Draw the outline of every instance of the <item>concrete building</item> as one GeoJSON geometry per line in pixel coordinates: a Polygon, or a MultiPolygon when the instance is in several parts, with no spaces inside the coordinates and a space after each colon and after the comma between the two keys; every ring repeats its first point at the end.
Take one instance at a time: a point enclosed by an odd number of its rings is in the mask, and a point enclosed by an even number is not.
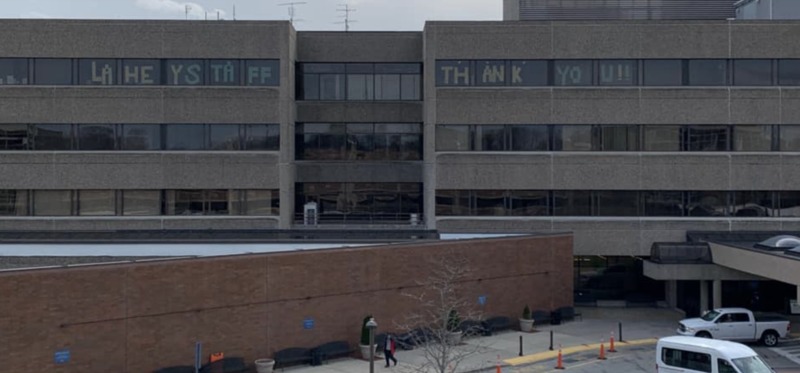
{"type": "MultiPolygon", "coordinates": [[[[576,301],[594,304],[605,301],[649,304],[699,292],[697,282],[664,283],[641,275],[654,243],[685,242],[689,230],[737,232],[741,230],[800,231],[800,41],[800,22],[716,21],[428,22],[423,32],[296,32],[288,22],[247,22],[2,20],[0,28],[0,174],[0,229],[45,231],[214,229],[337,230],[414,229],[452,233],[574,232],[576,301]]],[[[740,273],[721,285],[728,293],[750,288],[753,278],[740,273]]]]}
{"type": "Polygon", "coordinates": [[[736,8],[736,19],[751,20],[755,19],[768,20],[800,19],[800,2],[789,0],[739,0],[734,5],[736,8]]]}
{"type": "Polygon", "coordinates": [[[507,21],[582,20],[711,20],[724,20],[734,17],[734,0],[576,0],[503,0],[503,19],[507,21]]]}

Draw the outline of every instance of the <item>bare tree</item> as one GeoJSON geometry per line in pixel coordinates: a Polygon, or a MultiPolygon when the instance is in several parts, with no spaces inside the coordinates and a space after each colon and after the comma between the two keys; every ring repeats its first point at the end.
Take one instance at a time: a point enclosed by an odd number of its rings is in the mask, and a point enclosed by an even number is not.
{"type": "Polygon", "coordinates": [[[465,359],[484,350],[484,346],[479,342],[461,343],[461,338],[467,338],[481,334],[483,330],[480,323],[481,315],[460,292],[460,287],[468,277],[470,270],[469,263],[455,252],[451,252],[431,259],[431,274],[427,279],[418,282],[420,292],[402,294],[414,300],[415,310],[406,317],[404,324],[397,325],[407,332],[398,338],[400,343],[408,344],[421,351],[424,362],[412,371],[420,372],[451,373],[464,363],[465,359]]]}

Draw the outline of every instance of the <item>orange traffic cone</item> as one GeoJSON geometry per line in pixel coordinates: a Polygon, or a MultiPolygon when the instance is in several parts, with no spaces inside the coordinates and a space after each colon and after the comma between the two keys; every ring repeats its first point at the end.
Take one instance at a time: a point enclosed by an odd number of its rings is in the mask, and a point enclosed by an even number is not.
{"type": "Polygon", "coordinates": [[[606,360],[604,348],[604,344],[601,340],[599,355],[598,359],[601,360],[606,360]]]}
{"type": "Polygon", "coordinates": [[[608,352],[616,352],[614,345],[614,334],[612,330],[610,338],[610,346],[608,350],[608,352]]]}
{"type": "Polygon", "coordinates": [[[498,357],[496,367],[496,373],[502,373],[501,367],[500,364],[500,355],[498,355],[498,357]]]}
{"type": "Polygon", "coordinates": [[[555,368],[556,369],[564,369],[562,355],[561,347],[559,344],[559,348],[557,358],[557,364],[555,368]]]}

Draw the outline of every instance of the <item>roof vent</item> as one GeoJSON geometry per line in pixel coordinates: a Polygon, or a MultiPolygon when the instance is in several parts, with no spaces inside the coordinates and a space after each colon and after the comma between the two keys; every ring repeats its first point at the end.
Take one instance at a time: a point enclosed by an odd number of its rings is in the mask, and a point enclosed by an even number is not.
{"type": "Polygon", "coordinates": [[[755,246],[768,249],[787,249],[794,248],[800,246],[800,238],[790,235],[778,235],[765,240],[760,242],[755,246]]]}
{"type": "Polygon", "coordinates": [[[799,257],[800,257],[800,246],[796,247],[793,247],[795,248],[785,250],[785,254],[788,255],[799,257]]]}

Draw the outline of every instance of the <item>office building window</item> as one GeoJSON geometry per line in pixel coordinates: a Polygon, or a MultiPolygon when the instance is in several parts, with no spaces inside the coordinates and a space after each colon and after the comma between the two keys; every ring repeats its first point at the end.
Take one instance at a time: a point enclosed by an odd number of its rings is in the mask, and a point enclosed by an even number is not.
{"type": "Polygon", "coordinates": [[[24,124],[0,124],[0,150],[26,150],[30,148],[30,145],[28,129],[28,125],[24,124]]]}
{"type": "Polygon", "coordinates": [[[72,63],[71,59],[34,59],[34,80],[36,85],[69,85],[73,83],[72,78],[72,63]]]}
{"type": "Polygon", "coordinates": [[[780,191],[780,211],[779,215],[782,217],[800,217],[800,192],[796,191],[780,191]]]}
{"type": "Polygon", "coordinates": [[[279,150],[280,125],[249,124],[245,126],[245,150],[264,150],[275,151],[279,150]]]}
{"type": "Polygon", "coordinates": [[[733,60],[734,74],[734,85],[741,86],[768,86],[773,84],[772,79],[772,60],[767,59],[759,60],[754,59],[752,60],[733,60]]]}
{"type": "Polygon", "coordinates": [[[239,129],[239,125],[233,124],[213,124],[209,126],[209,141],[211,150],[237,150],[241,149],[239,129]]]}
{"type": "Polygon", "coordinates": [[[78,150],[114,150],[116,141],[115,126],[107,124],[80,124],[78,127],[78,150]]]}
{"type": "Polygon", "coordinates": [[[775,200],[773,192],[765,191],[739,191],[733,193],[734,197],[733,210],[733,216],[742,217],[764,217],[775,216],[775,200]]]}
{"type": "Polygon", "coordinates": [[[203,215],[205,209],[204,190],[168,190],[166,193],[166,211],[167,215],[203,215]]]}
{"type": "Polygon", "coordinates": [[[37,216],[68,216],[72,215],[72,190],[35,190],[34,195],[33,214],[37,216]]]}
{"type": "Polygon", "coordinates": [[[116,207],[115,190],[78,190],[78,215],[85,216],[112,216],[116,215],[116,207]]]}
{"type": "Polygon", "coordinates": [[[778,83],[781,85],[800,85],[800,59],[782,59],[778,61],[778,83]]]}
{"type": "Polygon", "coordinates": [[[436,86],[467,86],[472,85],[472,65],[470,61],[446,61],[436,61],[436,86]]]}
{"type": "Polygon", "coordinates": [[[642,191],[642,196],[643,216],[684,216],[684,210],[683,193],[678,191],[642,191]]]}
{"type": "Polygon", "coordinates": [[[412,213],[418,214],[422,213],[422,185],[418,183],[297,183],[296,188],[296,213],[300,218],[303,214],[303,208],[306,203],[313,202],[318,203],[318,217],[320,223],[330,222],[339,223],[368,223],[402,221],[409,221],[412,213]]]}
{"type": "Polygon", "coordinates": [[[475,127],[475,150],[480,151],[501,151],[506,150],[505,141],[505,127],[501,125],[498,126],[482,125],[475,127]]]}
{"type": "Polygon", "coordinates": [[[758,126],[738,125],[733,127],[733,142],[732,150],[737,151],[768,151],[772,150],[773,136],[772,137],[773,126],[764,125],[758,126]]]}
{"type": "Polygon", "coordinates": [[[0,189],[0,216],[25,216],[29,214],[28,207],[28,191],[24,190],[4,190],[0,189]]]}
{"type": "Polygon", "coordinates": [[[371,100],[421,100],[421,64],[385,63],[360,63],[340,64],[306,63],[298,65],[298,100],[352,100],[356,101],[371,100]]]}
{"type": "Polygon", "coordinates": [[[780,151],[800,151],[800,126],[794,125],[781,125],[780,128],[780,151]]]}
{"type": "Polygon", "coordinates": [[[466,151],[471,150],[471,135],[470,126],[464,125],[438,125],[436,128],[436,147],[438,151],[466,151]]]}
{"type": "Polygon", "coordinates": [[[510,125],[511,145],[511,151],[548,151],[550,147],[549,142],[550,137],[549,134],[548,126],[544,125],[510,125]]]}
{"type": "Polygon", "coordinates": [[[436,214],[439,216],[466,216],[470,215],[470,191],[466,190],[436,190],[436,214]]]}
{"type": "Polygon", "coordinates": [[[4,58],[0,58],[0,85],[25,85],[29,84],[28,60],[21,58],[12,58],[8,59],[4,58]]]}
{"type": "Polygon", "coordinates": [[[639,216],[639,206],[638,191],[597,191],[594,193],[595,201],[595,210],[593,215],[598,216],[639,216]]]}
{"type": "Polygon", "coordinates": [[[161,125],[145,124],[122,124],[122,137],[121,146],[122,150],[159,150],[162,148],[161,143],[161,125]]]}
{"type": "Polygon", "coordinates": [[[521,190],[513,190],[509,192],[510,196],[510,215],[517,216],[550,216],[549,205],[549,192],[545,191],[521,190]]]}
{"type": "Polygon", "coordinates": [[[208,85],[231,86],[240,85],[241,69],[239,60],[227,59],[216,59],[208,61],[208,85]]]}
{"type": "Polygon", "coordinates": [[[505,203],[506,199],[506,192],[502,190],[474,190],[475,200],[475,215],[482,216],[502,216],[507,215],[507,211],[505,203]]]}
{"type": "Polygon", "coordinates": [[[594,148],[604,151],[639,151],[639,127],[632,125],[623,126],[607,125],[599,125],[595,133],[599,136],[599,145],[594,148]]]}
{"type": "Polygon", "coordinates": [[[419,160],[422,156],[422,143],[421,124],[415,123],[305,123],[296,125],[296,156],[298,160],[419,160]]]}
{"type": "Polygon", "coordinates": [[[728,216],[729,213],[728,208],[729,205],[727,192],[713,191],[691,191],[687,193],[687,216],[701,217],[722,216],[728,216]]]}
{"type": "Polygon", "coordinates": [[[205,73],[204,75],[205,66],[203,60],[167,60],[166,64],[167,74],[166,73],[167,78],[166,85],[205,85],[205,73]]]}
{"type": "Polygon", "coordinates": [[[598,76],[599,85],[616,86],[633,86],[638,84],[638,73],[637,68],[638,64],[638,60],[600,60],[598,66],[599,71],[598,76]]]}
{"type": "Polygon", "coordinates": [[[347,76],[347,100],[375,100],[375,83],[374,66],[371,64],[350,64],[346,66],[347,76]]]}
{"type": "Polygon", "coordinates": [[[555,216],[591,216],[592,212],[591,203],[591,191],[570,191],[558,190],[553,192],[553,212],[555,216]]]}
{"type": "Polygon", "coordinates": [[[275,216],[279,215],[279,193],[272,190],[245,190],[243,192],[244,204],[243,215],[254,216],[275,216]]]}
{"type": "Polygon", "coordinates": [[[729,140],[729,126],[688,126],[683,128],[686,133],[686,142],[683,148],[687,151],[727,151],[729,140]]]}
{"type": "Polygon", "coordinates": [[[33,124],[30,126],[31,130],[31,135],[33,138],[33,150],[68,150],[72,149],[72,125],[66,124],[33,124]]]}
{"type": "Polygon", "coordinates": [[[78,62],[78,68],[79,84],[84,85],[112,85],[117,84],[117,64],[115,59],[80,59],[78,62]]]}
{"type": "Polygon", "coordinates": [[[720,86],[727,85],[727,60],[721,59],[711,59],[705,60],[699,59],[697,60],[689,60],[688,65],[689,70],[688,79],[689,85],[696,86],[720,86]]]}
{"type": "Polygon", "coordinates": [[[679,86],[683,85],[683,65],[682,60],[675,59],[673,60],[643,60],[643,82],[645,86],[679,86]]]}
{"type": "Polygon", "coordinates": [[[644,126],[644,142],[643,150],[648,151],[680,151],[682,142],[681,137],[681,126],[644,126]]]}
{"type": "Polygon", "coordinates": [[[512,60],[510,63],[510,71],[508,80],[511,86],[547,86],[549,73],[548,66],[548,62],[544,60],[512,60]]]}
{"type": "Polygon", "coordinates": [[[589,151],[593,150],[592,131],[592,125],[557,125],[553,129],[554,150],[563,151],[589,151]]]}
{"type": "Polygon", "coordinates": [[[507,66],[507,61],[499,60],[489,60],[487,61],[476,61],[475,64],[476,78],[475,76],[476,85],[481,86],[502,86],[509,85],[506,66],[507,66]]]}
{"type": "Polygon", "coordinates": [[[205,133],[203,125],[185,124],[167,124],[165,126],[166,142],[165,140],[166,150],[201,150],[205,149],[205,133]]]}
{"type": "Polygon", "coordinates": [[[590,60],[554,60],[554,86],[589,86],[593,84],[592,61],[590,60]]]}
{"type": "Polygon", "coordinates": [[[245,85],[250,86],[280,86],[280,60],[245,60],[245,70],[244,74],[245,78],[245,85]]]}
{"type": "Polygon", "coordinates": [[[126,85],[158,85],[162,84],[162,70],[160,60],[152,59],[124,59],[122,62],[122,83],[126,85]]]}
{"type": "Polygon", "coordinates": [[[161,190],[125,190],[122,192],[123,198],[123,204],[122,215],[129,216],[156,216],[161,215],[161,190]]]}

